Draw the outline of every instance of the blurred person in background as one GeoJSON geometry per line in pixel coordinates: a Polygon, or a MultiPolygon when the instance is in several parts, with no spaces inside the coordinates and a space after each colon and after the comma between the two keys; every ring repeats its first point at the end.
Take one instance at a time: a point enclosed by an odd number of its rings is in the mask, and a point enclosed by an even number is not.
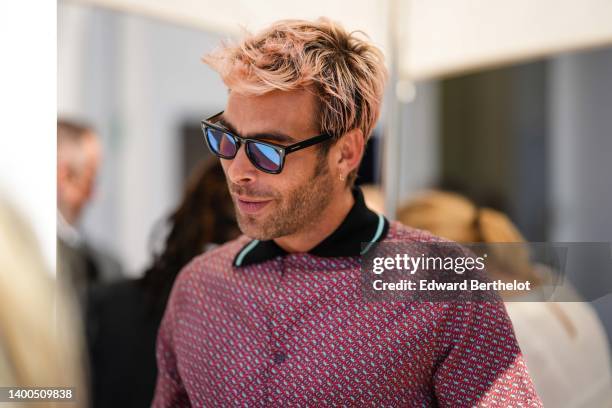
{"type": "MultiPolygon", "coordinates": [[[[75,402],[62,402],[67,407],[87,407],[87,396],[82,363],[83,340],[80,334],[80,322],[70,293],[59,288],[46,270],[34,235],[21,217],[0,197],[0,387],[73,387],[75,402]]],[[[1,407],[59,407],[56,402],[6,402],[0,402],[1,407]]]]}
{"type": "Polygon", "coordinates": [[[92,197],[96,177],[101,160],[102,148],[95,132],[89,127],[59,118],[57,125],[57,235],[57,276],[59,281],[73,288],[83,306],[88,291],[94,284],[113,281],[122,278],[122,270],[116,259],[107,253],[89,245],[78,230],[78,224],[85,208],[92,197]]]}
{"type": "Polygon", "coordinates": [[[149,407],[153,396],[157,372],[155,353],[155,345],[157,332],[171,288],[178,273],[191,259],[207,250],[237,237],[239,232],[231,199],[221,166],[216,159],[201,163],[192,173],[186,186],[181,202],[166,221],[163,231],[167,234],[163,248],[154,255],[153,262],[141,279],[119,282],[94,289],[89,299],[88,318],[89,333],[88,338],[93,385],[92,398],[94,407],[149,407]]]}
{"type": "Polygon", "coordinates": [[[243,236],[192,260],[176,279],[159,331],[157,344],[158,376],[153,407],[220,406],[509,406],[541,406],[524,364],[502,302],[436,305],[431,302],[382,302],[374,304],[364,298],[361,286],[361,255],[380,242],[441,242],[439,238],[390,221],[366,207],[361,190],[354,186],[356,174],[379,114],[385,87],[386,73],[383,54],[359,32],[348,32],[338,24],[323,18],[315,21],[285,20],[274,24],[233,44],[226,44],[204,59],[222,78],[229,90],[226,110],[201,122],[208,148],[220,158],[243,236]],[[453,339],[447,343],[437,342],[435,333],[453,339]],[[462,364],[463,359],[479,363],[462,364]],[[475,323],[485,319],[490,325],[475,323]],[[496,352],[500,344],[506,352],[496,352]]]}
{"type": "MultiPolygon", "coordinates": [[[[573,300],[566,302],[534,302],[527,298],[505,293],[506,306],[514,327],[517,338],[537,390],[545,407],[612,407],[612,376],[609,362],[610,356],[605,332],[596,314],[588,302],[580,302],[580,298],[571,287],[564,288],[564,299],[573,300]]],[[[464,243],[525,243],[523,236],[505,214],[489,208],[478,207],[473,202],[458,194],[440,191],[429,191],[416,196],[405,203],[398,209],[398,220],[408,226],[425,230],[453,241],[464,243]]],[[[487,260],[487,271],[493,279],[499,279],[510,282],[514,279],[527,280],[537,283],[545,280],[546,272],[541,265],[531,265],[527,247],[522,245],[489,246],[486,253],[493,256],[487,260]]]]}

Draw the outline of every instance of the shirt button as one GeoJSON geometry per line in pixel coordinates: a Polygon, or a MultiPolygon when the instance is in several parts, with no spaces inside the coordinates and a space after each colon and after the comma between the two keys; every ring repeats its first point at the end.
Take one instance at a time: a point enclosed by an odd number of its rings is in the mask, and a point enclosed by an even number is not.
{"type": "Polygon", "coordinates": [[[286,354],[282,352],[276,352],[274,355],[274,361],[276,364],[280,364],[284,362],[286,358],[286,354]]]}

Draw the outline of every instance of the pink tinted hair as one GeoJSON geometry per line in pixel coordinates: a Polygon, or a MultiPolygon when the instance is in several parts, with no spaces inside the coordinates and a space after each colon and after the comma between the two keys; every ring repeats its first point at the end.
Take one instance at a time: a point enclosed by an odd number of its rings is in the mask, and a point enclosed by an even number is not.
{"type": "Polygon", "coordinates": [[[325,18],[321,18],[313,22],[302,20],[282,20],[255,34],[247,34],[239,43],[225,44],[212,53],[204,57],[204,61],[220,74],[224,82],[232,91],[249,95],[260,95],[274,90],[287,91],[303,89],[313,89],[319,101],[318,123],[321,132],[333,135],[336,139],[353,129],[360,129],[367,141],[379,116],[387,73],[381,51],[357,32],[347,32],[342,26],[325,18]]]}

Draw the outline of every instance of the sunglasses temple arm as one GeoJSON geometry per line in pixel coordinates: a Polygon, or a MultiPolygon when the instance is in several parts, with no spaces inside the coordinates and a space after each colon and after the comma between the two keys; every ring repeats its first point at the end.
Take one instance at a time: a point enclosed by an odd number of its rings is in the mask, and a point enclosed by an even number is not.
{"type": "Polygon", "coordinates": [[[327,134],[323,134],[301,142],[296,143],[287,147],[285,150],[286,153],[288,153],[303,149],[322,142],[326,140],[331,138],[331,136],[327,134]]]}

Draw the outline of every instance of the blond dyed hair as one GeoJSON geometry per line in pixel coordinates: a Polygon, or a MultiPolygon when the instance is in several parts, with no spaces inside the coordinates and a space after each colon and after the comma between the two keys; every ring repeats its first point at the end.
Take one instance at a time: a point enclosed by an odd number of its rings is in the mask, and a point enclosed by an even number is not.
{"type": "MultiPolygon", "coordinates": [[[[368,40],[361,31],[348,32],[340,25],[325,18],[321,18],[315,21],[297,20],[282,20],[255,34],[247,34],[240,42],[224,44],[214,52],[205,56],[202,60],[216,71],[230,90],[244,95],[261,95],[275,90],[288,91],[305,89],[314,91],[320,108],[316,115],[316,122],[321,132],[331,134],[336,141],[350,130],[359,129],[367,142],[379,117],[387,73],[382,52],[368,40]]],[[[352,185],[356,176],[356,170],[347,177],[348,184],[352,185]]]]}

